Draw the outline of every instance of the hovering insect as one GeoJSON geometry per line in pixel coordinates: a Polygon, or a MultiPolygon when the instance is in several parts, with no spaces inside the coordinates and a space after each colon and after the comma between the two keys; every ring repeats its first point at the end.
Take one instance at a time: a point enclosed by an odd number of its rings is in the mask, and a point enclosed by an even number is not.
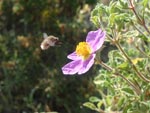
{"type": "Polygon", "coordinates": [[[52,35],[49,36],[45,33],[43,33],[44,40],[42,42],[40,46],[42,50],[45,50],[49,48],[50,47],[58,45],[61,45],[61,41],[60,43],[59,38],[52,35]]]}

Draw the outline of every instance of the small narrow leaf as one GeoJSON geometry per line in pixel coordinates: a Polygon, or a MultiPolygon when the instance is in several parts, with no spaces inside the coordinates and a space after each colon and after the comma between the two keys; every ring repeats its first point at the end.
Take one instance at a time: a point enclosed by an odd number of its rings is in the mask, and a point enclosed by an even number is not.
{"type": "Polygon", "coordinates": [[[103,104],[103,102],[104,101],[100,100],[97,105],[97,106],[99,110],[102,106],[103,104]]]}
{"type": "Polygon", "coordinates": [[[130,95],[134,95],[134,94],[133,90],[127,87],[126,88],[122,88],[122,92],[123,90],[126,94],[130,95]]]}
{"type": "Polygon", "coordinates": [[[129,38],[133,37],[137,37],[139,34],[139,32],[135,30],[130,30],[132,31],[129,31],[124,34],[123,33],[123,37],[129,37],[129,38]]]}
{"type": "Polygon", "coordinates": [[[125,62],[121,63],[121,64],[117,66],[117,68],[122,69],[126,69],[128,67],[128,63],[126,62],[125,62]]]}
{"type": "Polygon", "coordinates": [[[92,96],[92,97],[89,98],[89,101],[92,102],[99,102],[101,100],[97,97],[92,96]]]}
{"type": "Polygon", "coordinates": [[[93,110],[96,110],[97,109],[95,105],[94,104],[90,102],[87,102],[82,105],[93,110]]]}

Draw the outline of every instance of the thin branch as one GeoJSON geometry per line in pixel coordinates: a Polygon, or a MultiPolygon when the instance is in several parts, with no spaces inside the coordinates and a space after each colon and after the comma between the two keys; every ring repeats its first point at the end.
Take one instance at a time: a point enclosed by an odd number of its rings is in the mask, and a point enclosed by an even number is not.
{"type": "Polygon", "coordinates": [[[147,37],[140,29],[136,27],[134,23],[132,22],[134,28],[140,33],[147,38],[147,37]]]}
{"type": "Polygon", "coordinates": [[[140,26],[141,24],[150,35],[150,32],[145,23],[145,20],[140,18],[135,9],[133,2],[133,0],[129,0],[129,2],[131,6],[130,8],[133,12],[137,18],[137,20],[140,22],[140,26]]]}
{"type": "Polygon", "coordinates": [[[145,57],[150,58],[150,56],[148,55],[137,46],[135,44],[135,47],[139,52],[145,56],[145,57]]]}
{"type": "Polygon", "coordinates": [[[116,45],[118,48],[123,54],[129,62],[138,76],[140,78],[144,81],[146,82],[150,82],[150,80],[147,78],[140,72],[138,70],[129,57],[126,53],[122,48],[120,45],[121,44],[117,41],[116,40],[116,45]]]}
{"type": "Polygon", "coordinates": [[[140,89],[135,86],[131,81],[127,79],[122,75],[118,72],[116,72],[112,69],[114,68],[112,68],[103,62],[99,60],[97,60],[98,63],[107,70],[110,71],[112,71],[114,75],[120,76],[122,78],[131,86],[132,86],[132,87],[138,96],[139,94],[140,96],[141,92],[140,89]]]}

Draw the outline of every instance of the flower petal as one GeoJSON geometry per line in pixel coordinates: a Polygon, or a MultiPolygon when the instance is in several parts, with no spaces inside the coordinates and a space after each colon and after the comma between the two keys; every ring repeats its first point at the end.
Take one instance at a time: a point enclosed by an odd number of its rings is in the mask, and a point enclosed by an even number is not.
{"type": "Polygon", "coordinates": [[[74,61],[73,61],[69,63],[62,67],[62,71],[64,75],[65,74],[71,75],[75,74],[79,71],[82,66],[82,61],[80,60],[76,60],[74,61]]]}
{"type": "Polygon", "coordinates": [[[70,54],[66,57],[69,59],[74,60],[78,60],[82,58],[80,57],[75,53],[77,52],[74,52],[70,54]]]}
{"type": "Polygon", "coordinates": [[[99,29],[95,31],[90,31],[87,36],[86,38],[86,42],[88,42],[93,50],[91,51],[93,52],[97,51],[99,48],[100,50],[100,48],[104,42],[105,37],[106,33],[100,29],[99,29]]]}
{"type": "Polygon", "coordinates": [[[97,54],[92,54],[89,59],[84,61],[82,65],[82,66],[78,72],[78,74],[82,74],[87,72],[92,66],[94,63],[94,59],[96,55],[97,54]]]}

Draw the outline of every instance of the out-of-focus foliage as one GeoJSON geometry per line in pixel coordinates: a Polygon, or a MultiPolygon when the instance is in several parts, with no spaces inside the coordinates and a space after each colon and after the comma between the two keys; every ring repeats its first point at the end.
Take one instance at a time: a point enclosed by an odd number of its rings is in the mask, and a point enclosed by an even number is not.
{"type": "Polygon", "coordinates": [[[84,39],[87,33],[92,27],[89,21],[89,17],[92,6],[96,1],[94,0],[0,0],[0,112],[5,113],[25,113],[42,112],[46,112],[55,111],[61,113],[87,113],[91,111],[82,108],[82,104],[88,97],[96,92],[93,84],[92,83],[92,77],[93,73],[92,71],[88,72],[87,76],[72,76],[70,77],[62,75],[61,68],[66,62],[66,58],[67,54],[71,52],[74,48],[76,43],[84,39]],[[59,47],[52,47],[45,51],[41,51],[40,44],[43,39],[42,32],[56,36],[62,41],[62,45],[59,47]]]}
{"type": "Polygon", "coordinates": [[[101,113],[150,113],[150,54],[150,18],[149,20],[150,12],[150,2],[147,0],[111,0],[108,6],[101,3],[97,4],[91,14],[91,20],[96,26],[101,28],[107,32],[107,37],[106,42],[116,46],[117,49],[109,52],[109,60],[105,65],[101,62],[101,58],[99,64],[106,69],[100,69],[100,74],[94,78],[94,82],[99,92],[100,96],[98,97],[93,96],[89,98],[89,102],[84,103],[84,106],[101,113]]]}

